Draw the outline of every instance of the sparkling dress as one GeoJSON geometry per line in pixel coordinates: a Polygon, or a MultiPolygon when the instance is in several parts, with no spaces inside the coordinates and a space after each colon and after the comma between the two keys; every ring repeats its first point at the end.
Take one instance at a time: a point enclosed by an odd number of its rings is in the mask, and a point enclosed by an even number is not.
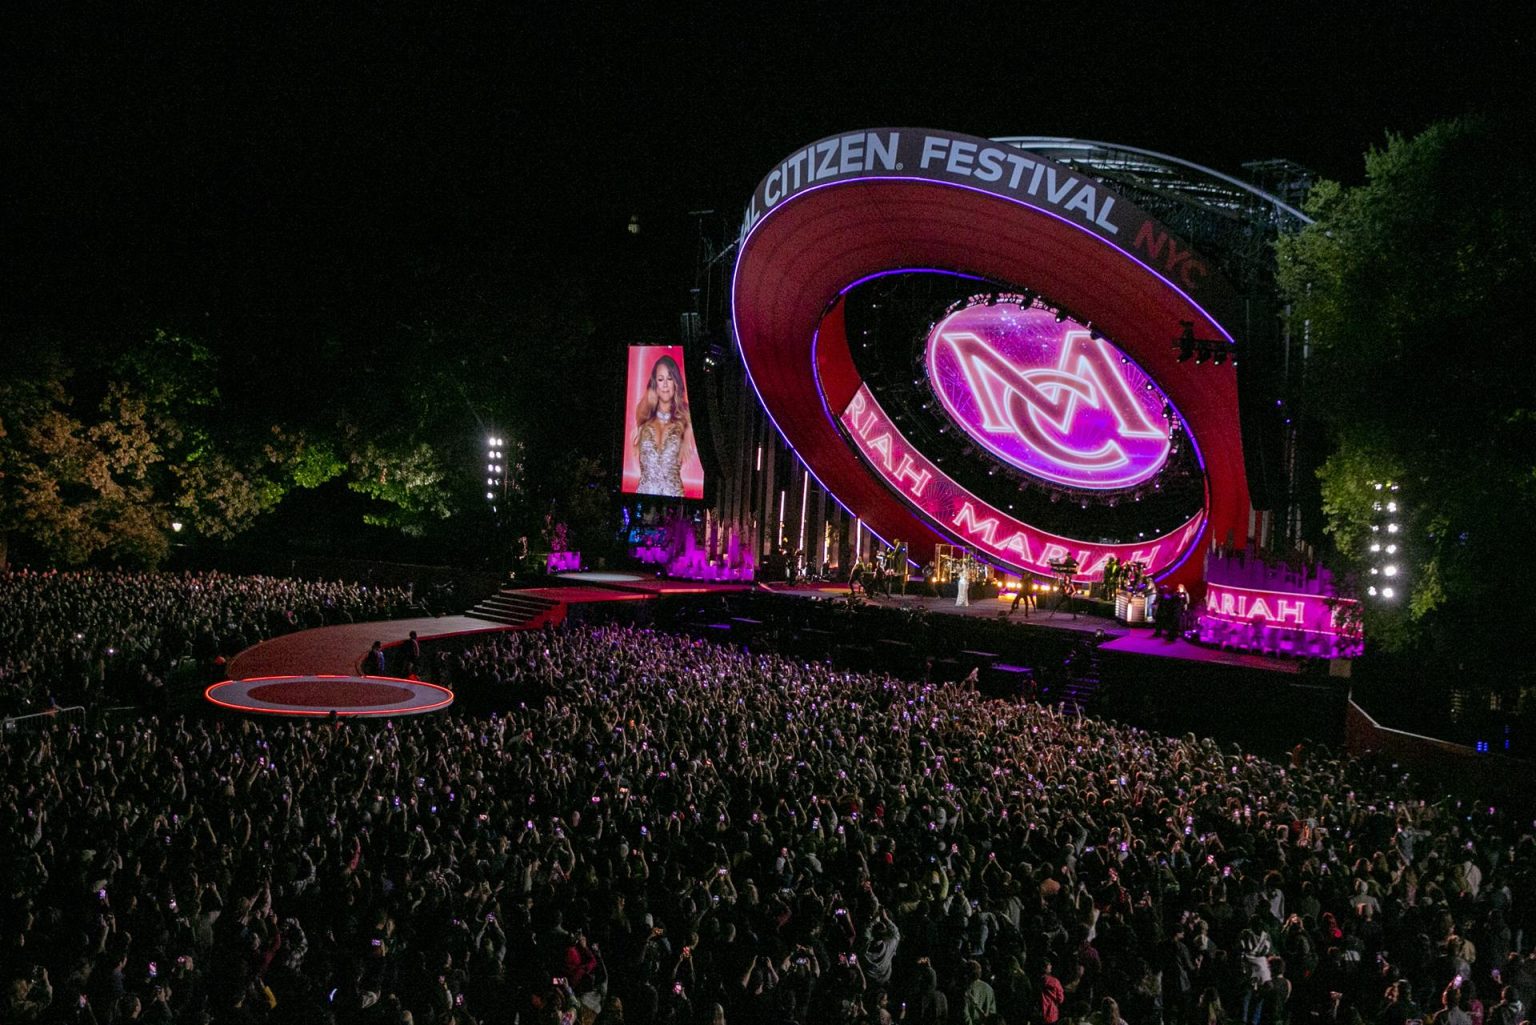
{"type": "Polygon", "coordinates": [[[681,459],[683,436],[683,427],[675,422],[664,426],[663,443],[659,449],[654,442],[654,430],[642,430],[639,445],[640,477],[637,493],[673,497],[684,497],[684,488],[681,476],[681,459]]]}

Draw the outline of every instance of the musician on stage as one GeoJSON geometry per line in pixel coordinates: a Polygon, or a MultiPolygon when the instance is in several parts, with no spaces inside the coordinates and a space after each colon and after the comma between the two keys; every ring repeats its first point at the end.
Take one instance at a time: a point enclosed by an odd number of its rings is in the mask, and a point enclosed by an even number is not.
{"type": "Polygon", "coordinates": [[[1026,578],[1021,578],[1018,590],[1015,595],[1010,607],[1010,613],[1017,611],[1022,603],[1024,610],[1025,618],[1029,618],[1030,611],[1036,607],[1036,599],[1030,585],[1030,581],[1026,578]]]}

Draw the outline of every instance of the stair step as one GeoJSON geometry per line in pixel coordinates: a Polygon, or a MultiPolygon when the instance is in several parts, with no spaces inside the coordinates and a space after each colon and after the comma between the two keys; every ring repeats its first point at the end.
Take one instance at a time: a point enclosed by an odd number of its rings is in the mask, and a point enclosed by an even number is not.
{"type": "Polygon", "coordinates": [[[511,626],[529,626],[560,605],[558,601],[550,598],[528,594],[515,588],[503,587],[495,594],[486,597],[467,612],[467,616],[511,626]]]}

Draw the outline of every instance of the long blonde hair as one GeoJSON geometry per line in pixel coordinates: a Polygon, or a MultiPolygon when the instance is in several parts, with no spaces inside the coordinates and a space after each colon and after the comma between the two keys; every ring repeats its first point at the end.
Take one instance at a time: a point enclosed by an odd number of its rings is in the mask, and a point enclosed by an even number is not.
{"type": "Polygon", "coordinates": [[[674,394],[670,423],[677,424],[680,430],[686,430],[689,425],[688,407],[682,374],[675,360],[669,355],[663,355],[654,362],[648,379],[645,393],[636,408],[636,420],[635,443],[638,446],[643,429],[656,417],[659,401],[656,387],[658,370],[666,368],[674,383],[674,394]]]}

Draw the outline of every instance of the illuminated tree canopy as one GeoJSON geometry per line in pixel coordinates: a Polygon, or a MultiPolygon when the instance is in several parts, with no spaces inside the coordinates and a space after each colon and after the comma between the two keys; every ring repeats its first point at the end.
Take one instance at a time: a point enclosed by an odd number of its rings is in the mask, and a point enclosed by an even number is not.
{"type": "Polygon", "coordinates": [[[1319,471],[1326,525],[1340,568],[1365,584],[1373,480],[1401,482],[1408,587],[1405,601],[1367,603],[1367,629],[1388,646],[1402,649],[1425,639],[1465,648],[1495,649],[1506,642],[1499,609],[1530,588],[1525,561],[1536,541],[1536,384],[1529,372],[1530,298],[1536,285],[1536,175],[1511,139],[1530,136],[1529,129],[1468,119],[1439,124],[1412,139],[1393,136],[1366,156],[1367,183],[1353,189],[1325,182],[1310,197],[1316,224],[1280,242],[1280,280],[1312,345],[1301,412],[1327,428],[1332,451],[1319,471]]]}

